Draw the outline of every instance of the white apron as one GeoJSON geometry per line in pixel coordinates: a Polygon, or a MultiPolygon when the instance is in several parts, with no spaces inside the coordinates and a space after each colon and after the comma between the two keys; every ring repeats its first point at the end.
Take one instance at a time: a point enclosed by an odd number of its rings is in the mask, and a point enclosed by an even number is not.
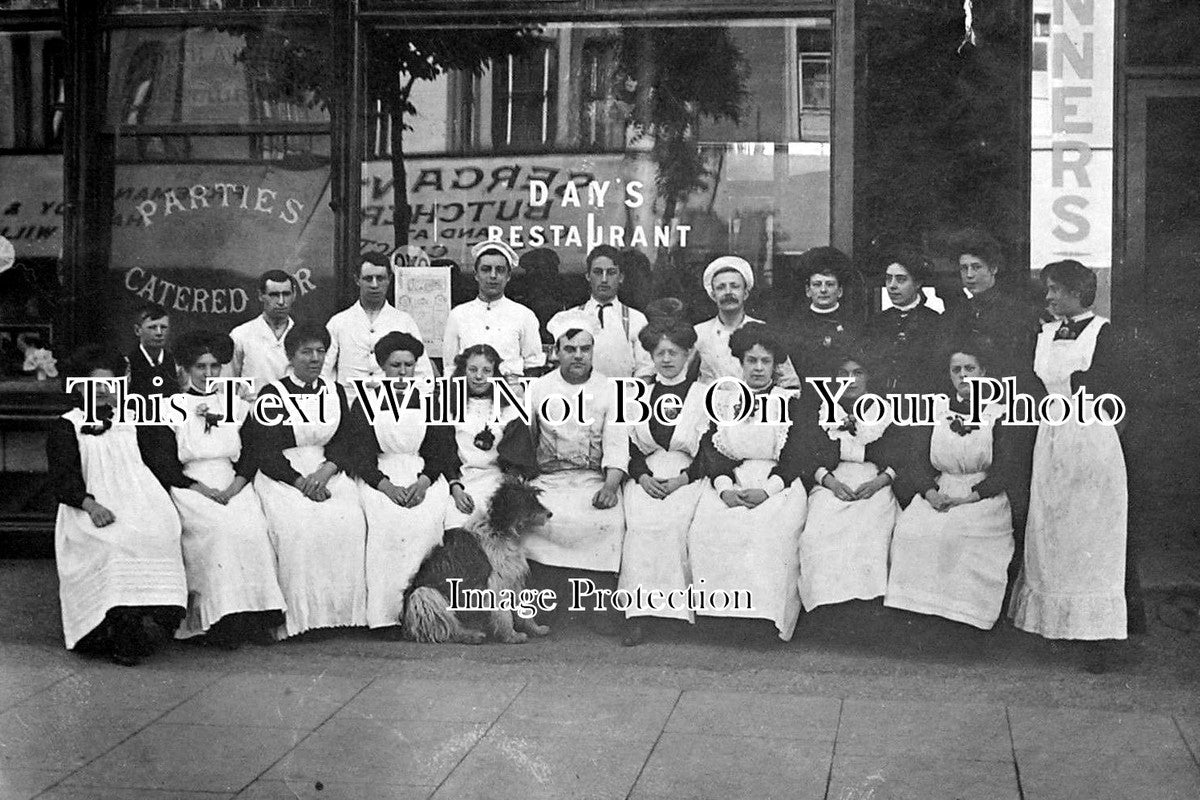
{"type": "MultiPolygon", "coordinates": [[[[692,579],[688,555],[688,532],[705,485],[705,481],[697,480],[679,488],[663,499],[651,498],[636,481],[626,482],[624,495],[626,528],[618,587],[634,593],[640,586],[643,591],[685,592],[692,579]]],[[[649,453],[645,459],[653,478],[674,478],[691,465],[707,422],[703,407],[703,396],[707,387],[695,382],[689,389],[671,435],[668,450],[663,450],[653,437],[648,421],[631,427],[631,445],[649,453]]],[[[663,603],[659,609],[631,606],[625,616],[656,616],[694,621],[694,613],[685,603],[674,609],[663,603]]]]}
{"type": "MultiPolygon", "coordinates": [[[[1128,501],[1125,461],[1116,429],[1110,425],[1066,423],[1060,426],[1040,425],[1034,450],[1029,514],[1026,529],[1024,564],[1008,610],[1016,627],[1048,638],[1091,640],[1127,638],[1127,613],[1124,591],[1128,501]]],[[[1033,368],[1049,392],[1071,396],[1070,378],[1073,372],[1090,369],[1099,330],[1109,321],[1098,316],[1075,340],[1054,340],[1058,322],[1044,324],[1037,343],[1033,368]]]]}
{"type": "MultiPolygon", "coordinates": [[[[293,486],[276,481],[260,472],[255,479],[255,490],[259,494],[277,556],[279,578],[287,606],[286,623],[282,636],[293,636],[313,628],[366,625],[366,588],[364,572],[366,527],[354,482],[343,473],[336,473],[326,485],[332,497],[320,503],[309,499],[293,486]]],[[[295,471],[307,476],[325,462],[324,447],[337,430],[341,415],[337,391],[326,385],[326,423],[294,426],[297,447],[285,449],[284,455],[295,471]]],[[[288,391],[276,381],[278,393],[285,397],[288,391]]]]}
{"type": "MultiPolygon", "coordinates": [[[[286,609],[276,570],[276,560],[265,518],[253,485],[247,485],[224,506],[190,489],[172,487],[169,491],[182,520],[184,561],[188,583],[188,611],[175,637],[185,638],[203,633],[224,616],[235,613],[286,609]]],[[[234,420],[222,420],[206,432],[201,407],[212,413],[223,414],[225,399],[220,393],[207,396],[179,394],[173,400],[188,413],[184,423],[174,426],[178,455],[186,476],[221,491],[235,479],[234,464],[241,454],[240,428],[246,413],[246,403],[236,400],[234,420]]]]}
{"type": "MultiPolygon", "coordinates": [[[[423,502],[414,508],[406,508],[395,503],[384,494],[359,478],[356,482],[358,494],[367,519],[366,561],[367,603],[367,624],[373,628],[398,625],[403,611],[404,594],[423,561],[442,540],[444,519],[448,497],[448,485],[440,478],[428,488],[423,502]]],[[[418,453],[427,428],[423,409],[402,409],[395,419],[390,412],[376,415],[374,428],[381,450],[378,456],[378,467],[396,487],[404,488],[415,482],[425,461],[418,453]]]]}
{"type": "MultiPolygon", "coordinates": [[[[1001,611],[1007,580],[1007,571],[1014,549],[1011,509],[1005,492],[976,502],[957,506],[945,512],[937,512],[924,497],[917,495],[899,517],[892,540],[890,571],[884,605],[939,616],[987,630],[994,625],[1001,611]]],[[[992,466],[994,425],[1004,409],[997,404],[986,407],[982,417],[991,422],[961,436],[950,429],[949,423],[955,416],[944,403],[935,409],[938,421],[930,436],[930,462],[940,472],[936,488],[952,498],[967,497],[992,466]]]]}
{"type": "Polygon", "coordinates": [[[594,373],[587,383],[582,385],[567,384],[557,371],[536,379],[529,387],[536,415],[542,397],[554,394],[573,399],[585,392],[589,397],[587,412],[592,424],[583,425],[573,418],[558,426],[538,424],[535,441],[540,466],[555,464],[531,483],[544,491],[540,499],[554,516],[537,532],[525,535],[521,541],[527,557],[544,565],[614,573],[619,570],[624,529],[624,512],[621,488],[617,488],[617,503],[609,509],[595,509],[591,500],[604,484],[605,463],[625,471],[629,451],[627,428],[614,423],[611,390],[607,378],[594,373]]]}
{"type": "MultiPolygon", "coordinates": [[[[827,488],[817,485],[810,494],[808,519],[800,540],[800,594],[805,610],[855,599],[870,600],[885,595],[887,584],[889,546],[898,511],[892,488],[889,484],[867,499],[848,502],[839,499],[827,488]]],[[[865,461],[865,446],[881,437],[887,426],[868,426],[860,423],[854,437],[846,431],[827,430],[828,435],[839,442],[841,461],[832,474],[852,489],[877,476],[880,471],[874,463],[865,461]]],[[[836,405],[839,423],[846,412],[836,405]]]]}
{"type": "MultiPolygon", "coordinates": [[[[696,609],[697,615],[769,619],[774,622],[782,640],[790,640],[800,612],[800,599],[797,589],[800,566],[796,547],[805,525],[807,499],[799,480],[754,508],[727,507],[709,481],[705,483],[688,535],[688,553],[696,592],[749,593],[752,607],[735,608],[730,604],[722,609],[718,604],[696,609]]],[[[718,426],[713,441],[719,451],[728,457],[744,461],[735,469],[735,488],[763,488],[774,468],[787,435],[789,425],[748,423],[718,426]]]]}
{"type": "Polygon", "coordinates": [[[62,416],[74,426],[79,445],[82,470],[87,492],[114,514],[115,522],[98,529],[84,510],[60,504],[57,512],[55,542],[64,635],[67,648],[73,648],[81,638],[101,624],[108,610],[116,607],[187,606],[187,586],[180,541],[181,523],[168,495],[141,460],[134,426],[117,424],[101,435],[82,434],[83,412],[76,408],[62,416]]]}
{"type": "MultiPolygon", "coordinates": [[[[455,424],[455,437],[458,455],[461,463],[461,475],[459,479],[465,492],[472,498],[476,510],[486,507],[502,480],[503,474],[499,466],[498,446],[504,430],[510,421],[517,416],[516,410],[508,405],[504,406],[498,422],[491,422],[493,402],[488,398],[469,398],[463,416],[463,420],[455,424]],[[492,446],[486,450],[478,447],[474,441],[485,428],[491,432],[492,446]]],[[[447,529],[463,526],[470,515],[459,512],[452,498],[447,503],[444,525],[447,529]]]]}
{"type": "Polygon", "coordinates": [[[552,513],[552,517],[539,533],[529,534],[522,538],[522,545],[528,558],[548,566],[569,567],[587,571],[616,572],[620,569],[622,540],[624,533],[624,513],[622,495],[618,488],[618,503],[610,509],[597,509],[592,504],[592,497],[604,486],[603,470],[587,469],[572,469],[546,473],[533,480],[533,485],[542,490],[541,501],[552,513]]]}

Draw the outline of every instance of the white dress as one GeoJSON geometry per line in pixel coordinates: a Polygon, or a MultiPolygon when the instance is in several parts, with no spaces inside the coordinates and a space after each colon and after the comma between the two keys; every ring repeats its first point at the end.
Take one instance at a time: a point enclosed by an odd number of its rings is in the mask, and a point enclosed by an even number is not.
{"type": "MultiPolygon", "coordinates": [[[[889,547],[899,508],[891,486],[885,486],[869,498],[850,502],[841,500],[829,489],[817,484],[810,493],[808,519],[800,541],[800,595],[806,610],[855,599],[868,600],[884,596],[887,585],[889,547]]],[[[856,433],[838,429],[847,415],[840,405],[835,405],[836,425],[821,425],[828,437],[838,443],[841,459],[832,474],[853,490],[881,472],[876,464],[866,460],[865,447],[883,436],[888,426],[858,423],[856,433]]]]}
{"type": "MultiPolygon", "coordinates": [[[[1115,427],[1099,424],[1083,425],[1070,421],[1060,426],[1040,425],[1035,445],[1023,568],[1012,597],[1009,612],[1016,627],[1048,638],[1090,640],[1127,638],[1127,612],[1124,590],[1128,503],[1126,470],[1122,447],[1115,427]]],[[[1108,320],[1098,316],[1073,340],[1054,340],[1058,322],[1045,323],[1037,341],[1034,370],[1049,392],[1071,396],[1071,374],[1091,368],[1098,334],[1108,320]]]]}
{"type": "MultiPolygon", "coordinates": [[[[460,481],[464,490],[472,499],[476,510],[485,508],[502,481],[503,474],[499,464],[498,447],[506,427],[517,415],[517,410],[510,405],[503,406],[497,423],[492,421],[493,405],[492,397],[469,397],[461,419],[455,423],[455,439],[461,467],[460,481]],[[476,440],[486,428],[491,447],[483,449],[476,445],[476,440]]],[[[446,529],[461,527],[471,515],[459,512],[452,498],[447,503],[444,525],[446,529]]]]}
{"type": "MultiPolygon", "coordinates": [[[[696,508],[706,484],[703,480],[691,481],[662,499],[651,498],[637,482],[630,480],[624,487],[626,529],[618,588],[634,592],[639,586],[643,591],[684,592],[693,581],[688,555],[688,534],[696,508]]],[[[653,477],[661,479],[674,478],[689,467],[696,455],[700,438],[707,427],[703,398],[708,387],[694,382],[688,390],[674,427],[668,448],[664,449],[652,436],[649,421],[630,426],[631,445],[646,454],[646,463],[653,477]]],[[[656,609],[631,605],[625,616],[656,616],[694,621],[694,614],[685,602],[672,609],[664,602],[656,609]]]]}
{"type": "MultiPolygon", "coordinates": [[[[541,501],[554,515],[541,531],[523,536],[522,544],[528,557],[544,565],[614,573],[619,570],[624,529],[624,510],[619,487],[616,506],[606,509],[596,509],[591,498],[603,487],[605,470],[611,468],[626,472],[628,465],[628,427],[614,423],[615,407],[608,379],[595,373],[585,384],[568,384],[556,370],[538,378],[529,385],[534,409],[533,436],[540,475],[532,484],[543,490],[541,501]],[[584,425],[573,418],[556,426],[540,420],[538,412],[542,401],[553,396],[561,397],[574,406],[580,393],[585,395],[586,419],[592,424],[584,425]]],[[[562,405],[557,405],[550,413],[557,414],[562,405]]]]}
{"type": "MultiPolygon", "coordinates": [[[[750,607],[716,603],[695,610],[699,616],[762,618],[773,620],[782,640],[790,641],[800,612],[800,599],[797,588],[801,568],[796,547],[805,525],[807,499],[801,482],[797,479],[753,509],[726,506],[712,484],[704,487],[688,535],[688,551],[696,593],[749,595],[750,607]]],[[[718,424],[712,440],[716,450],[725,457],[742,462],[736,468],[733,489],[766,488],[790,429],[790,423],[762,423],[752,420],[737,424],[718,424]]],[[[789,397],[793,392],[773,388],[772,396],[789,397]]],[[[718,408],[718,415],[727,419],[726,412],[718,408]]],[[[716,402],[725,403],[722,392],[716,402]]]]}
{"type": "MultiPolygon", "coordinates": [[[[253,485],[247,485],[224,506],[191,489],[174,487],[169,490],[182,522],[184,562],[188,581],[188,612],[175,635],[180,639],[204,633],[223,616],[235,613],[286,609],[276,570],[276,560],[265,518],[253,485]]],[[[235,400],[235,420],[222,420],[207,430],[203,412],[222,413],[225,405],[223,394],[207,395],[179,394],[172,400],[186,411],[185,421],[173,427],[182,472],[189,478],[219,490],[228,486],[235,478],[234,465],[242,451],[240,429],[248,408],[240,399],[235,400]]]]}
{"type": "MultiPolygon", "coordinates": [[[[1007,580],[1007,571],[1014,549],[1012,517],[1006,492],[955,507],[938,513],[922,495],[917,495],[899,517],[892,540],[890,571],[884,605],[934,615],[988,630],[994,625],[1001,611],[1007,580]]],[[[950,428],[951,421],[958,417],[945,401],[935,406],[937,423],[931,432],[929,454],[931,465],[938,470],[937,489],[952,498],[967,497],[993,466],[993,437],[996,421],[1005,411],[1001,404],[988,405],[980,415],[987,423],[961,436],[950,428]]]]}
{"type": "Polygon", "coordinates": [[[115,424],[100,436],[80,433],[85,421],[82,410],[75,409],[62,415],[75,429],[86,492],[113,513],[115,522],[98,529],[84,510],[60,503],[57,513],[55,535],[56,559],[65,643],[68,649],[103,622],[107,612],[114,607],[187,606],[187,586],[180,541],[181,529],[179,518],[167,493],[141,459],[134,426],[115,424]]]}
{"type": "MultiPolygon", "coordinates": [[[[398,625],[403,611],[404,594],[423,561],[442,540],[448,496],[447,482],[440,478],[429,487],[423,501],[413,509],[400,506],[360,477],[356,481],[359,498],[366,515],[367,527],[366,553],[367,623],[372,628],[398,625]]],[[[407,407],[394,416],[389,412],[376,415],[373,425],[380,448],[377,458],[378,469],[397,487],[404,488],[416,481],[426,462],[419,453],[427,428],[424,409],[407,407]]]]}
{"type": "MultiPolygon", "coordinates": [[[[293,636],[314,628],[366,625],[366,584],[364,576],[366,525],[354,482],[342,472],[337,473],[325,484],[332,497],[320,503],[309,499],[294,487],[259,472],[254,483],[263,507],[278,560],[278,572],[287,607],[284,635],[293,636]]],[[[282,451],[292,468],[304,476],[314,472],[325,460],[325,445],[334,437],[342,415],[336,389],[325,385],[321,390],[325,394],[326,422],[294,426],[296,445],[282,451]]],[[[279,381],[272,383],[282,396],[288,393],[279,381]]]]}

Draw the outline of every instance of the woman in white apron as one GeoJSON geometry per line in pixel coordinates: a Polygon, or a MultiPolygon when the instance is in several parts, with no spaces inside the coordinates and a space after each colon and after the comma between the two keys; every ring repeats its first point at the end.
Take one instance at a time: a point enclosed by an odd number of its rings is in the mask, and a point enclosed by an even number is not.
{"type": "Polygon", "coordinates": [[[258,421],[245,425],[245,444],[251,451],[259,471],[253,484],[262,504],[277,557],[279,581],[287,606],[285,627],[275,635],[283,638],[315,628],[366,625],[366,588],[364,572],[366,532],[365,521],[354,482],[342,472],[343,450],[334,439],[346,409],[346,395],[340,386],[326,384],[320,375],[330,337],[324,327],[299,323],[285,336],[285,348],[290,363],[286,376],[263,387],[256,402],[264,423],[279,419],[280,423],[268,425],[258,421]]]}
{"type": "MultiPolygon", "coordinates": [[[[181,524],[169,497],[140,458],[135,425],[113,423],[114,394],[104,387],[98,389],[94,420],[89,423],[83,409],[88,406],[80,388],[80,403],[57,421],[48,436],[47,453],[51,481],[59,503],[54,534],[64,636],[67,648],[103,652],[119,664],[132,665],[151,653],[181,619],[187,600],[187,587],[180,542],[181,524]]],[[[123,357],[98,346],[84,347],[73,356],[68,377],[124,378],[126,369],[123,357]]]]}
{"type": "Polygon", "coordinates": [[[448,503],[444,524],[446,529],[461,527],[476,510],[484,508],[508,471],[527,476],[532,470],[534,456],[527,426],[522,423],[514,406],[506,402],[501,403],[498,416],[495,409],[492,379],[499,376],[500,355],[489,344],[473,345],[455,356],[453,378],[465,381],[466,403],[464,408],[452,407],[450,416],[453,421],[454,453],[447,472],[452,503],[448,503]]]}
{"type": "MultiPolygon", "coordinates": [[[[687,366],[698,336],[693,327],[675,316],[660,321],[654,307],[674,298],[665,298],[646,310],[654,319],[639,332],[640,344],[651,356],[655,372],[645,399],[653,412],[648,419],[630,427],[629,483],[625,487],[625,510],[626,530],[618,588],[634,592],[660,591],[667,596],[681,596],[692,581],[687,539],[693,516],[705,486],[699,464],[695,462],[700,438],[709,426],[703,402],[707,387],[688,377],[687,366]],[[661,399],[670,394],[674,401],[661,399]]],[[[645,634],[639,618],[647,616],[694,621],[694,613],[685,603],[632,605],[627,611],[623,645],[639,645],[645,634]]],[[[683,304],[675,300],[679,314],[683,304]]]]}
{"type": "Polygon", "coordinates": [[[775,363],[785,353],[763,324],[749,323],[731,335],[729,345],[734,357],[740,362],[750,397],[732,385],[714,396],[714,410],[719,419],[732,420],[749,407],[749,414],[743,422],[713,423],[701,442],[702,471],[713,483],[703,489],[688,534],[688,550],[694,587],[704,598],[703,607],[694,608],[696,615],[769,619],[774,622],[781,640],[790,640],[799,614],[797,543],[805,524],[807,502],[802,483],[778,470],[778,461],[791,425],[781,412],[794,392],[773,385],[775,363]],[[725,602],[726,595],[738,602],[725,602]]]}
{"type": "Polygon", "coordinates": [[[864,421],[852,412],[854,401],[867,392],[868,372],[861,353],[844,353],[834,357],[836,364],[835,376],[854,379],[838,402],[832,406],[833,422],[829,422],[822,404],[807,404],[809,418],[797,422],[806,428],[797,433],[810,439],[809,456],[817,466],[811,477],[815,485],[809,496],[807,524],[800,538],[800,594],[805,610],[852,600],[870,600],[883,596],[887,585],[889,547],[898,509],[891,485],[896,474],[893,466],[901,459],[899,433],[885,419],[864,421]]]}
{"type": "Polygon", "coordinates": [[[979,423],[971,424],[968,378],[987,376],[986,357],[976,342],[957,345],[947,358],[953,397],[934,405],[935,426],[916,429],[910,458],[901,469],[903,479],[916,492],[913,500],[900,515],[892,538],[890,571],[884,605],[939,616],[986,630],[993,627],[1002,609],[1008,569],[1014,550],[1012,515],[1005,489],[1013,461],[1006,428],[998,423],[1006,408],[998,403],[989,404],[981,411],[979,423]]]}
{"type": "Polygon", "coordinates": [[[444,519],[448,501],[448,487],[443,477],[451,452],[447,426],[428,425],[420,392],[407,392],[425,346],[409,333],[389,332],[375,345],[374,354],[387,382],[379,390],[392,392],[396,402],[392,406],[373,405],[373,420],[369,420],[360,396],[354,400],[349,413],[346,443],[350,451],[350,466],[356,477],[357,492],[367,520],[366,563],[367,623],[372,629],[389,628],[388,636],[398,638],[405,593],[423,560],[442,540],[444,519]]]}
{"type": "Polygon", "coordinates": [[[242,456],[241,427],[249,410],[246,403],[234,394],[232,419],[228,417],[227,394],[222,390],[207,391],[207,380],[220,375],[223,356],[232,354],[232,343],[226,336],[203,332],[190,332],[175,343],[174,354],[185,380],[185,391],[170,400],[180,419],[169,420],[172,424],[138,429],[144,460],[170,494],[182,520],[184,561],[188,580],[188,611],[175,636],[182,639],[204,634],[216,645],[232,649],[245,640],[269,641],[270,632],[282,622],[285,605],[276,570],[276,559],[259,499],[250,483],[255,474],[253,459],[242,456]]]}
{"type": "MultiPolygon", "coordinates": [[[[1116,427],[1098,422],[1086,425],[1071,417],[1063,425],[1040,424],[1035,446],[1023,568],[1014,589],[1009,611],[1016,627],[1052,639],[1117,640],[1127,638],[1127,606],[1124,592],[1128,501],[1124,455],[1116,427]]],[[[1082,386],[1095,396],[1113,390],[1117,365],[1109,320],[1091,313],[1097,282],[1093,272],[1074,260],[1049,264],[1043,272],[1049,308],[1061,320],[1044,324],[1037,340],[1033,369],[1048,392],[1069,397],[1082,386]]],[[[1089,651],[1087,667],[1094,671],[1104,670],[1102,649],[1089,651]]]]}

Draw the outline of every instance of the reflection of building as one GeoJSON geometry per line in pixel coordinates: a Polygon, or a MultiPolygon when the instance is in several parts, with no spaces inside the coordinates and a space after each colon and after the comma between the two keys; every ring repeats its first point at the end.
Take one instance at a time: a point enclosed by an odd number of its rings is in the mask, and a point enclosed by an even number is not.
{"type": "MultiPolygon", "coordinates": [[[[761,272],[759,300],[767,299],[797,252],[827,242],[853,252],[865,272],[877,271],[875,244],[899,238],[935,249],[949,228],[974,223],[990,227],[1010,245],[1010,260],[1023,268],[1034,232],[1030,149],[1050,133],[1054,59],[1055,8],[1094,5],[1005,0],[974,4],[983,49],[956,51],[962,31],[962,0],[671,0],[487,3],[410,0],[61,0],[0,1],[0,230],[16,244],[20,266],[0,275],[1,324],[44,326],[59,357],[89,337],[128,337],[131,308],[150,299],[169,305],[179,327],[231,327],[256,313],[254,277],[266,268],[284,268],[300,281],[299,316],[321,318],[348,300],[355,257],[365,248],[393,249],[399,194],[412,208],[408,237],[434,255],[458,260],[489,224],[582,227],[591,221],[628,236],[632,226],[690,225],[689,244],[646,245],[652,260],[685,270],[719,252],[743,253],[761,272]],[[413,113],[396,113],[406,81],[386,68],[416,43],[448,56],[483,55],[410,84],[413,113]],[[613,185],[606,206],[530,208],[529,179],[544,179],[555,191],[593,179],[613,185]],[[738,83],[745,89],[737,122],[700,108],[738,83]],[[737,51],[740,67],[715,80],[717,44],[737,51]],[[509,31],[537,29],[511,53],[487,55],[509,31]],[[613,201],[632,180],[643,183],[645,202],[633,209],[613,201]],[[396,193],[391,150],[402,140],[405,177],[396,193]],[[662,87],[682,98],[671,118],[662,87]],[[687,53],[685,45],[702,41],[712,58],[687,53]]],[[[1113,190],[1097,172],[1090,182],[1113,203],[1113,308],[1118,317],[1157,264],[1194,264],[1194,149],[1173,144],[1194,140],[1200,59],[1184,33],[1185,0],[1144,4],[1121,0],[1111,38],[1093,39],[1098,56],[1127,40],[1116,55],[1113,190]]],[[[20,497],[14,477],[36,461],[40,446],[16,428],[37,428],[62,398],[11,372],[4,376],[0,421],[5,457],[0,497],[20,497]]],[[[576,269],[586,247],[562,246],[561,261],[576,269]]]]}

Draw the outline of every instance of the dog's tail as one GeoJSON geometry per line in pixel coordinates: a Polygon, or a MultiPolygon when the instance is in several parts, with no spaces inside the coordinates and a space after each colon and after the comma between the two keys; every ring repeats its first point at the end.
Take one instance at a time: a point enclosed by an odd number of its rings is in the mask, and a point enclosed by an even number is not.
{"type": "Polygon", "coordinates": [[[410,593],[404,608],[403,629],[407,638],[418,642],[437,643],[450,641],[459,626],[453,612],[449,610],[447,600],[436,588],[424,586],[415,589],[410,593]]]}

